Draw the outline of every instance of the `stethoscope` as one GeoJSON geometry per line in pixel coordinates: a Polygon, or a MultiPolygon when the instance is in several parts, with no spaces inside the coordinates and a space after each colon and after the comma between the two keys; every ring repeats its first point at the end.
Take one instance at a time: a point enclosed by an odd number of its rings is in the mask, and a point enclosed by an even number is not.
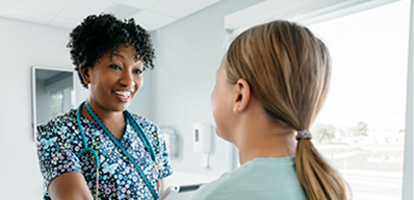
{"type": "MultiPolygon", "coordinates": [[[[83,153],[90,152],[93,154],[95,160],[96,174],[96,178],[95,182],[96,186],[95,198],[96,200],[98,196],[99,180],[99,160],[97,152],[93,149],[89,147],[86,142],[86,137],[82,128],[81,123],[80,116],[82,106],[85,105],[88,112],[99,126],[99,127],[103,129],[105,133],[109,136],[112,141],[133,164],[137,170],[139,174],[147,186],[154,198],[158,199],[160,192],[161,188],[158,184],[158,193],[152,186],[152,185],[132,156],[131,156],[116,137],[112,135],[112,134],[103,123],[100,119],[95,113],[86,101],[79,106],[77,113],[77,119],[78,127],[80,131],[82,137],[84,148],[77,154],[78,159],[83,153]]],[[[153,161],[156,163],[156,158],[155,153],[149,140],[144,132],[141,127],[129,111],[125,110],[124,113],[126,120],[132,122],[133,128],[137,131],[139,136],[145,147],[148,150],[153,161]]]]}

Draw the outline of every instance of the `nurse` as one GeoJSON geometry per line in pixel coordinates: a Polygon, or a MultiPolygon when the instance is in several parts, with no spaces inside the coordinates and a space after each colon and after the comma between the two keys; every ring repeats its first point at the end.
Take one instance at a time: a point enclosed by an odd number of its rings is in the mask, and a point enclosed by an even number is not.
{"type": "Polygon", "coordinates": [[[213,114],[217,126],[216,131],[217,135],[234,144],[238,148],[241,167],[211,183],[201,187],[192,199],[197,200],[225,200],[229,199],[246,200],[263,200],[272,199],[295,200],[344,200],[349,198],[347,185],[337,170],[328,164],[313,145],[311,141],[312,137],[309,130],[324,102],[328,91],[331,69],[329,52],[323,42],[314,36],[309,29],[287,21],[274,21],[247,30],[238,36],[231,44],[221,63],[216,75],[216,83],[211,97],[213,114]]]}
{"type": "Polygon", "coordinates": [[[44,181],[44,199],[157,199],[162,188],[163,179],[172,173],[163,136],[156,124],[141,116],[129,113],[127,109],[136,94],[143,85],[143,71],[153,68],[154,51],[150,40],[150,36],[145,30],[135,23],[133,19],[122,21],[111,15],[104,14],[99,16],[93,15],[89,16],[71,32],[69,45],[71,56],[83,86],[89,90],[89,98],[78,107],[51,120],[47,124],[38,126],[37,141],[40,166],[44,181]]]}

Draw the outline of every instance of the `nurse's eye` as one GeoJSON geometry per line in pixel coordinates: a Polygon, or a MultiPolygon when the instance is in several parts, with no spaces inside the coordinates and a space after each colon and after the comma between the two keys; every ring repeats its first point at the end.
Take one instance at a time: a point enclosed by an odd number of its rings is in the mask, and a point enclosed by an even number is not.
{"type": "Polygon", "coordinates": [[[133,71],[134,73],[138,74],[142,74],[143,71],[139,69],[137,69],[133,71]]]}
{"type": "Polygon", "coordinates": [[[118,65],[110,65],[109,67],[117,70],[121,70],[121,67],[118,65]]]}

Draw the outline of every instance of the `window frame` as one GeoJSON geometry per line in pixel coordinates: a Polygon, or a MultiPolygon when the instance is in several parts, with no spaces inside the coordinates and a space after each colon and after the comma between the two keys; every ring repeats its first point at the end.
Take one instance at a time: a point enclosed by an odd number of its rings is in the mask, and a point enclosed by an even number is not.
{"type": "Polygon", "coordinates": [[[414,0],[411,0],[410,13],[409,43],[408,50],[408,55],[407,78],[407,90],[406,111],[405,144],[404,150],[403,177],[403,188],[402,199],[405,200],[414,199],[414,194],[413,190],[414,186],[413,181],[414,177],[413,170],[414,154],[413,150],[414,140],[413,136],[414,130],[414,117],[413,119],[414,107],[413,105],[414,101],[414,81],[413,83],[414,75],[414,48],[413,50],[414,42],[414,0]]]}

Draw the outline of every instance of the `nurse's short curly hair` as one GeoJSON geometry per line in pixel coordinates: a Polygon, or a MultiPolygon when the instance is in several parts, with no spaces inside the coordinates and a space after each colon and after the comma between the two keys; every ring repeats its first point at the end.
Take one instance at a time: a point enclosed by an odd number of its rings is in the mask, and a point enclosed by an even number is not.
{"type": "Polygon", "coordinates": [[[81,76],[81,71],[80,67],[84,68],[93,67],[96,61],[97,61],[107,53],[110,52],[110,58],[112,58],[114,52],[118,49],[119,45],[132,46],[136,49],[135,55],[135,59],[143,62],[144,69],[153,69],[154,50],[151,42],[149,33],[139,25],[132,18],[124,21],[119,20],[110,14],[103,14],[99,15],[90,15],[70,33],[70,40],[67,45],[70,49],[71,58],[75,66],[82,84],[86,89],[87,87],[81,76]]]}

